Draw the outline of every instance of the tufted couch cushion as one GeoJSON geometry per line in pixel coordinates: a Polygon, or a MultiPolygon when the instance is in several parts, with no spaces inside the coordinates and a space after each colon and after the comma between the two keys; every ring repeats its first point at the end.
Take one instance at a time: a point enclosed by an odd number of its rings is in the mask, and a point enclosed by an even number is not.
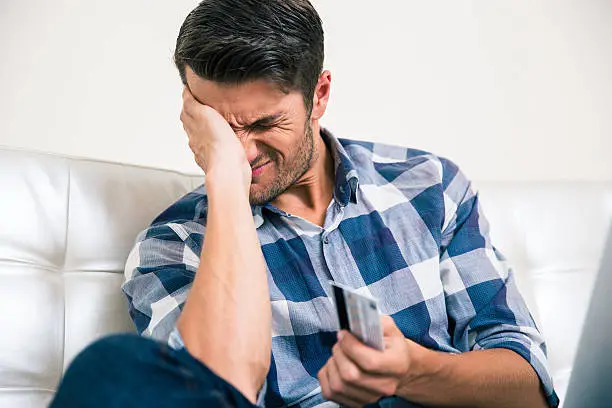
{"type": "MultiPolygon", "coordinates": [[[[181,174],[169,171],[63,157],[9,149],[0,149],[0,359],[0,408],[42,407],[48,404],[64,370],[74,356],[91,341],[108,333],[134,330],[128,315],[125,300],[120,290],[125,260],[136,236],[159,213],[178,198],[202,183],[202,176],[181,174]]],[[[507,256],[516,272],[525,297],[548,339],[550,363],[559,393],[564,394],[595,273],[612,213],[612,183],[476,183],[487,215],[491,222],[494,242],[507,256]]]]}
{"type": "Polygon", "coordinates": [[[134,331],[120,286],[124,278],[124,264],[136,236],[154,217],[179,197],[202,182],[202,177],[181,175],[173,172],[4,149],[0,153],[0,316],[0,408],[43,407],[49,402],[65,368],[76,354],[91,341],[107,333],[134,331]]]}

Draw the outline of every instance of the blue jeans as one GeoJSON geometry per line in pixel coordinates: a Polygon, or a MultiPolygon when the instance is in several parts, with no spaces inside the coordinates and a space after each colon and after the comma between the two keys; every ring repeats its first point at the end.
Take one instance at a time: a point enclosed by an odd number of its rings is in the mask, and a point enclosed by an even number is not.
{"type": "MultiPolygon", "coordinates": [[[[121,334],[107,337],[97,341],[80,353],[71,364],[64,376],[50,408],[114,408],[135,407],[158,408],[187,408],[222,407],[255,408],[238,390],[184,350],[176,350],[164,344],[133,334],[121,334]]],[[[388,408],[407,408],[420,406],[395,397],[390,397],[368,406],[388,408]]]]}
{"type": "Polygon", "coordinates": [[[104,338],[92,344],[77,356],[68,369],[49,408],[117,408],[121,407],[174,408],[232,407],[239,408],[251,408],[255,407],[233,386],[215,374],[207,367],[184,350],[175,350],[164,344],[133,334],[121,334],[104,338]]]}

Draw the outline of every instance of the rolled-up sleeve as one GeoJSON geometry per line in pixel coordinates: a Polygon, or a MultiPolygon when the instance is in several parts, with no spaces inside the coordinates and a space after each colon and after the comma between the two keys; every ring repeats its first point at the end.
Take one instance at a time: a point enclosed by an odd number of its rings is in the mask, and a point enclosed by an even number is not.
{"type": "Polygon", "coordinates": [[[199,259],[185,242],[182,236],[189,235],[181,224],[171,224],[153,225],[139,235],[126,263],[125,271],[126,279],[122,288],[128,300],[129,312],[139,334],[167,343],[171,337],[171,333],[176,330],[176,323],[191,287],[199,263],[199,259]]]}
{"type": "Polygon", "coordinates": [[[548,368],[545,343],[517,287],[513,272],[507,265],[503,256],[491,243],[488,223],[482,212],[477,194],[473,192],[470,183],[453,163],[445,161],[442,168],[453,176],[447,176],[444,190],[445,212],[444,229],[442,233],[440,267],[454,347],[462,351],[497,348],[512,349],[530,363],[538,376],[550,406],[555,408],[559,403],[548,368]]]}

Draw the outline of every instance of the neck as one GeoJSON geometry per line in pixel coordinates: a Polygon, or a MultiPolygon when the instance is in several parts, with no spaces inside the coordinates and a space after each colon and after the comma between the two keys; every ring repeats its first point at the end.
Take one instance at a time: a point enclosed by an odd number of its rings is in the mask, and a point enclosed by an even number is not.
{"type": "Polygon", "coordinates": [[[313,125],[314,143],[314,161],[309,169],[292,187],[275,199],[272,203],[278,208],[288,213],[296,215],[306,219],[322,227],[325,216],[328,207],[333,196],[334,184],[334,163],[330,152],[320,134],[319,124],[313,125]]]}

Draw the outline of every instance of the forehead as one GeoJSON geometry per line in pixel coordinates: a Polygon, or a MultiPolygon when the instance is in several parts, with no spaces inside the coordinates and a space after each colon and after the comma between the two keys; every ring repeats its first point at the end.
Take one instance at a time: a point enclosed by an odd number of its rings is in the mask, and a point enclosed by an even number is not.
{"type": "Polygon", "coordinates": [[[200,103],[210,106],[227,118],[242,121],[247,121],[265,115],[281,113],[293,115],[305,110],[301,93],[297,91],[286,93],[282,92],[279,87],[264,80],[258,80],[240,84],[225,84],[200,78],[190,68],[186,66],[186,77],[189,88],[194,96],[200,103]]]}

